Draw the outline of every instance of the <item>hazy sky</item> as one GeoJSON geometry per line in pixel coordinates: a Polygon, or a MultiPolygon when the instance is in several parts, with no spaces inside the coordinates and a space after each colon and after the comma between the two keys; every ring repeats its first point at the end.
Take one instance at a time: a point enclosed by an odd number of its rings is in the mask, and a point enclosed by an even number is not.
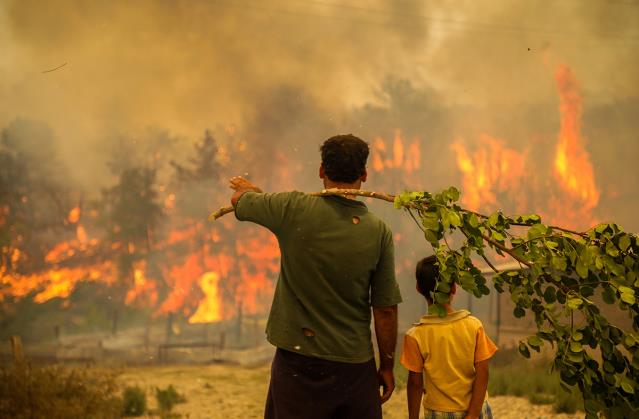
{"type": "MultiPolygon", "coordinates": [[[[334,117],[368,103],[384,104],[378,93],[382,82],[389,76],[409,80],[416,88],[432,87],[444,105],[466,105],[480,108],[515,107],[537,103],[556,103],[556,89],[552,75],[555,63],[567,63],[577,75],[588,104],[612,103],[639,96],[639,0],[567,0],[553,3],[545,0],[353,1],[326,0],[214,1],[62,1],[0,0],[0,127],[20,116],[49,123],[68,159],[94,163],[101,157],[92,151],[114,132],[135,132],[150,126],[158,126],[190,141],[208,127],[233,125],[240,128],[260,111],[257,106],[282,85],[298,89],[323,112],[334,117]]],[[[307,133],[317,142],[312,129],[307,133]]]]}

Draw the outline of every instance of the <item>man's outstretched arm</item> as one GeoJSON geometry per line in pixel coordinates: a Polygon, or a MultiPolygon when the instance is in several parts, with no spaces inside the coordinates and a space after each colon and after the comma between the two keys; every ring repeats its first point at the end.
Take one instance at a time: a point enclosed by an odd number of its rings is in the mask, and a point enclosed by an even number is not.
{"type": "Polygon", "coordinates": [[[385,307],[373,307],[374,324],[378,348],[379,349],[380,367],[378,373],[380,384],[383,388],[383,393],[381,397],[381,402],[384,403],[389,399],[395,387],[393,371],[395,350],[397,338],[397,305],[385,307]]]}

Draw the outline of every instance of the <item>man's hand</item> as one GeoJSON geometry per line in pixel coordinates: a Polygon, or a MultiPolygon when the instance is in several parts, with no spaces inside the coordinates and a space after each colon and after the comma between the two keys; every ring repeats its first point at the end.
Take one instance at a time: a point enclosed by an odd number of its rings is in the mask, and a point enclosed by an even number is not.
{"type": "Polygon", "coordinates": [[[235,176],[230,179],[230,188],[235,191],[231,198],[231,202],[234,207],[243,193],[250,191],[261,193],[262,191],[260,188],[252,184],[252,183],[240,176],[235,176]]]}
{"type": "Polygon", "coordinates": [[[379,383],[383,390],[381,397],[381,404],[385,403],[391,396],[395,388],[393,370],[387,368],[385,369],[379,369],[378,372],[379,383]]]}
{"type": "Polygon", "coordinates": [[[230,186],[233,190],[238,191],[249,191],[262,192],[262,190],[241,176],[235,176],[230,179],[230,186]]]}
{"type": "Polygon", "coordinates": [[[380,368],[378,372],[379,382],[383,389],[383,393],[381,397],[381,402],[384,403],[389,399],[394,389],[394,378],[393,374],[394,360],[394,354],[397,337],[397,305],[385,307],[373,307],[373,315],[375,331],[379,352],[380,368]]]}

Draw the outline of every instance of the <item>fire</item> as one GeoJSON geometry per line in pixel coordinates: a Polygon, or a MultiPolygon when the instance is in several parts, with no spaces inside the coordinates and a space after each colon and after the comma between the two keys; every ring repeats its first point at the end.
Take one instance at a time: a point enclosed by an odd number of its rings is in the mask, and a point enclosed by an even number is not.
{"type": "Polygon", "coordinates": [[[222,320],[222,316],[218,286],[220,279],[219,275],[215,272],[206,272],[201,277],[199,281],[200,288],[205,293],[205,298],[201,300],[196,311],[188,320],[189,323],[201,323],[216,322],[222,320]]]}
{"type": "Polygon", "coordinates": [[[573,74],[569,68],[563,65],[555,72],[560,102],[561,125],[552,162],[554,179],[539,180],[538,175],[541,171],[537,168],[527,164],[528,154],[504,147],[503,141],[484,135],[480,137],[478,149],[471,154],[460,140],[456,141],[450,146],[456,155],[457,165],[462,174],[463,203],[472,210],[479,210],[482,206],[494,209],[507,203],[499,197],[508,198],[508,202],[514,203],[516,212],[529,211],[526,207],[531,198],[538,203],[542,203],[543,207],[534,209],[554,222],[563,224],[568,227],[572,227],[576,224],[594,224],[595,220],[591,212],[598,205],[600,193],[596,185],[593,168],[589,155],[584,146],[580,131],[581,123],[582,101],[578,86],[573,74]]]}
{"type": "Polygon", "coordinates": [[[462,201],[470,210],[478,210],[481,205],[495,206],[500,204],[498,194],[518,189],[524,176],[526,153],[520,153],[515,150],[505,147],[503,141],[484,134],[480,138],[480,147],[471,156],[465,146],[459,139],[450,146],[456,152],[458,169],[463,173],[462,189],[464,193],[462,201]]]}
{"type": "Polygon", "coordinates": [[[72,224],[73,224],[77,223],[80,219],[81,214],[81,210],[79,206],[72,209],[71,209],[67,217],[68,222],[72,224]]]}
{"type": "Polygon", "coordinates": [[[3,273],[0,279],[0,300],[1,302],[10,296],[19,299],[35,292],[34,301],[38,303],[42,303],[56,297],[63,298],[67,298],[75,288],[77,284],[82,281],[99,281],[107,283],[114,283],[113,266],[109,261],[104,263],[76,268],[53,268],[41,274],[36,274],[24,275],[3,273]]]}
{"type": "Polygon", "coordinates": [[[373,140],[371,161],[373,170],[377,172],[381,172],[385,169],[399,169],[409,173],[415,172],[420,168],[421,160],[420,147],[418,139],[414,139],[407,147],[404,143],[400,130],[396,130],[395,136],[392,143],[392,148],[387,148],[386,143],[383,138],[378,137],[373,140]]]}
{"type": "Polygon", "coordinates": [[[556,80],[559,92],[560,103],[561,125],[557,143],[554,164],[555,175],[567,195],[578,202],[579,206],[586,212],[596,207],[599,201],[600,193],[595,182],[594,172],[589,155],[583,144],[581,136],[581,125],[582,101],[578,86],[573,73],[567,66],[561,65],[556,72],[556,80]]]}
{"type": "Polygon", "coordinates": [[[133,278],[134,282],[132,288],[128,290],[125,299],[125,304],[136,304],[140,306],[155,306],[158,300],[157,281],[146,277],[146,262],[142,261],[135,266],[133,272],[133,278]]]}

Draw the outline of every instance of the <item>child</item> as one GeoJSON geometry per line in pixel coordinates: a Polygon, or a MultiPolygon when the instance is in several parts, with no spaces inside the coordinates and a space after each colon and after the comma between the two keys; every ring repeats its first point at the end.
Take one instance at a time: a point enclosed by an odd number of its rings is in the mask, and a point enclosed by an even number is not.
{"type": "MultiPolygon", "coordinates": [[[[493,419],[490,407],[486,401],[490,359],[498,349],[486,335],[481,322],[466,310],[454,311],[449,303],[444,305],[448,316],[441,318],[436,314],[424,315],[417,324],[405,334],[401,363],[409,370],[407,392],[409,419],[419,419],[420,403],[424,394],[423,404],[426,411],[425,419],[493,419]]],[[[436,257],[430,256],[420,261],[416,266],[417,291],[425,297],[429,305],[432,305],[431,293],[434,289],[439,275],[436,257]]],[[[456,290],[453,282],[450,294],[451,300],[456,290]]]]}

